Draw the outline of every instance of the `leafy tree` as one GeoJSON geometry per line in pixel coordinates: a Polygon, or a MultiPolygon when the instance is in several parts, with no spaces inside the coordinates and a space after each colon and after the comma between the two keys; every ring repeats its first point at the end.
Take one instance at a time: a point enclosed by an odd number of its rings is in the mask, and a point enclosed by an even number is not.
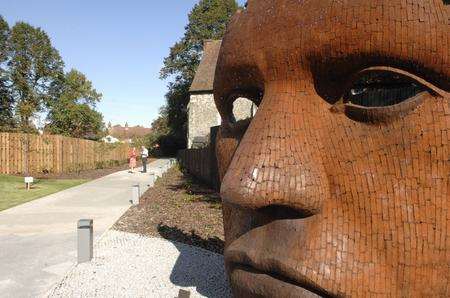
{"type": "Polygon", "coordinates": [[[6,67],[6,63],[9,55],[8,46],[10,31],[8,24],[0,14],[0,131],[5,131],[10,130],[14,127],[13,108],[13,98],[12,98],[8,82],[8,75],[6,67]]]}
{"type": "Polygon", "coordinates": [[[185,33],[182,39],[176,43],[170,50],[169,56],[164,59],[164,66],[161,71],[161,78],[165,79],[172,75],[176,75],[176,81],[181,83],[185,81],[189,83],[193,80],[197,68],[200,61],[203,50],[203,42],[207,39],[221,39],[225,32],[226,27],[231,17],[239,7],[235,0],[202,0],[194,6],[188,17],[189,22],[185,29],[185,33]]]}
{"type": "Polygon", "coordinates": [[[43,111],[52,99],[51,88],[53,83],[60,78],[63,71],[63,62],[58,52],[52,45],[50,39],[46,33],[40,29],[23,22],[18,22],[13,27],[10,34],[9,45],[9,50],[10,56],[8,60],[8,66],[9,78],[11,82],[11,90],[14,101],[15,113],[18,118],[20,129],[24,131],[29,131],[32,129],[31,118],[38,112],[43,111]]]}
{"type": "Polygon", "coordinates": [[[239,7],[235,0],[200,0],[190,12],[188,25],[185,28],[185,34],[170,50],[169,56],[164,59],[164,65],[160,73],[161,79],[172,79],[168,86],[169,90],[166,96],[166,107],[163,109],[165,113],[161,113],[160,117],[166,118],[169,131],[164,138],[160,137],[160,140],[165,139],[167,144],[172,144],[180,149],[186,146],[186,132],[187,124],[186,108],[189,101],[189,89],[202,56],[203,50],[203,43],[205,39],[221,39],[225,32],[226,27],[231,17],[239,7]],[[167,138],[172,138],[173,140],[169,142],[167,138]]]}
{"type": "Polygon", "coordinates": [[[64,75],[63,79],[58,81],[58,85],[55,89],[59,92],[55,94],[58,101],[70,101],[79,104],[87,104],[91,106],[95,107],[96,103],[100,101],[102,97],[102,94],[98,92],[93,86],[91,81],[89,81],[85,75],[77,70],[73,69],[64,75]]]}
{"type": "Polygon", "coordinates": [[[65,74],[62,80],[60,78],[53,89],[58,99],[50,102],[50,109],[47,118],[49,123],[46,128],[47,132],[78,138],[83,138],[97,140],[104,136],[105,130],[103,122],[103,116],[95,110],[96,103],[102,98],[102,94],[97,92],[93,87],[91,81],[89,81],[83,73],[73,69],[65,74]]]}
{"type": "Polygon", "coordinates": [[[46,127],[46,131],[55,134],[63,135],[77,138],[81,138],[94,140],[98,140],[105,135],[105,128],[103,122],[103,115],[87,104],[79,104],[68,101],[64,101],[55,105],[50,114],[51,123],[46,127]]]}

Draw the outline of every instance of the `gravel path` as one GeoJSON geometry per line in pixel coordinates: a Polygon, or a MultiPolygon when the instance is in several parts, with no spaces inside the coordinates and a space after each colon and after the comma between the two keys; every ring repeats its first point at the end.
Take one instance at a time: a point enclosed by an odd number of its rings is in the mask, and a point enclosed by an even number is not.
{"type": "Polygon", "coordinates": [[[180,289],[190,290],[191,297],[231,297],[224,269],[223,256],[203,249],[176,242],[171,242],[164,239],[141,236],[136,234],[110,230],[100,240],[95,246],[94,257],[92,262],[79,265],[69,272],[65,278],[50,292],[49,297],[177,297],[180,289]]]}

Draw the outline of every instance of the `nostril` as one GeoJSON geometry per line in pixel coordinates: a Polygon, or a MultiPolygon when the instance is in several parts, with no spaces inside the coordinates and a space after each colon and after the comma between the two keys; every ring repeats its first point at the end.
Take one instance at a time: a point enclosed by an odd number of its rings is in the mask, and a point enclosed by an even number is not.
{"type": "Polygon", "coordinates": [[[258,209],[257,212],[273,220],[296,219],[303,219],[314,215],[315,213],[309,210],[303,209],[298,209],[283,205],[269,205],[271,206],[266,206],[258,209]]]}

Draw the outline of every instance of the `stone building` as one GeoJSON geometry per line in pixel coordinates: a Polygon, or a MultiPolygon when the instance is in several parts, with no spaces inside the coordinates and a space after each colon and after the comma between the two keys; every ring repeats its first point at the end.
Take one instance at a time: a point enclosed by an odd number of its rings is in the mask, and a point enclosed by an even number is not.
{"type": "MultiPolygon", "coordinates": [[[[208,142],[211,127],[217,126],[221,124],[221,118],[215,106],[213,92],[214,77],[218,57],[221,45],[221,40],[206,40],[204,46],[204,52],[202,60],[199,66],[192,84],[190,88],[190,101],[188,105],[188,133],[187,137],[188,145],[188,149],[202,147],[208,142]]],[[[236,120],[239,121],[253,116],[256,110],[256,106],[250,101],[244,98],[238,98],[234,103],[233,113],[236,120]]]]}

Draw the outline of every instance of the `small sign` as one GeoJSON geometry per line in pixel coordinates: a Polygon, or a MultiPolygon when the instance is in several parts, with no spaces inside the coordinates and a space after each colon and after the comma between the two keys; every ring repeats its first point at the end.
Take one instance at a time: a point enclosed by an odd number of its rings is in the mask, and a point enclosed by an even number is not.
{"type": "Polygon", "coordinates": [[[25,183],[33,183],[34,182],[34,178],[32,177],[25,177],[25,183]]]}

